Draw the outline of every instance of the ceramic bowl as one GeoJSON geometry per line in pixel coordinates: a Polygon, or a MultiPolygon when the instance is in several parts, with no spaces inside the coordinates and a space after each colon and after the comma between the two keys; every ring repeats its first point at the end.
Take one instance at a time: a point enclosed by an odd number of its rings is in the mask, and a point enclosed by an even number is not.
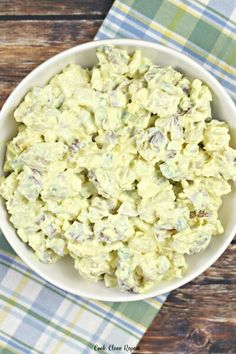
{"type": "MultiPolygon", "coordinates": [[[[157,64],[164,66],[172,66],[190,78],[198,78],[209,86],[213,95],[212,107],[213,117],[227,122],[231,129],[231,145],[236,144],[236,109],[232,100],[218,81],[200,65],[186,56],[170,48],[149,42],[129,39],[118,39],[116,40],[95,41],[76,46],[59,54],[44,62],[29,74],[16,88],[11,94],[2,108],[0,115],[0,176],[2,172],[2,168],[5,156],[6,143],[16,134],[16,123],[13,117],[13,112],[28,91],[35,86],[44,86],[52,76],[59,72],[68,64],[77,63],[84,67],[92,67],[96,62],[95,48],[105,44],[112,44],[132,52],[137,49],[141,50],[143,54],[157,64]]],[[[37,260],[30,248],[19,239],[11,223],[3,200],[0,205],[0,227],[11,246],[27,265],[39,275],[52,284],[69,292],[85,297],[98,300],[123,302],[128,301],[134,301],[152,297],[171,291],[189,282],[206,270],[217,260],[231,242],[236,232],[236,207],[236,185],[232,183],[232,192],[223,199],[223,204],[219,212],[219,216],[225,230],[223,235],[215,236],[206,250],[187,257],[188,268],[183,278],[159,282],[152,290],[144,294],[137,294],[123,293],[117,288],[107,289],[102,282],[94,283],[82,279],[74,268],[72,258],[65,257],[56,263],[51,265],[44,264],[37,260]]]]}

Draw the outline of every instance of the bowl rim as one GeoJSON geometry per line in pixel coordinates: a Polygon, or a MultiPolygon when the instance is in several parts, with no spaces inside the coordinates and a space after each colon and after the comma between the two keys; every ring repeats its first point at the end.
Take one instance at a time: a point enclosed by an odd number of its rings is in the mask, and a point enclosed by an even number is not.
{"type": "MultiPolygon", "coordinates": [[[[222,98],[236,116],[236,108],[232,99],[217,79],[198,63],[184,54],[176,50],[158,43],[136,39],[120,38],[118,39],[113,39],[97,40],[84,43],[62,51],[43,62],[35,68],[21,80],[19,84],[15,87],[3,105],[0,114],[0,120],[7,119],[7,111],[11,108],[13,99],[18,96],[22,99],[25,94],[21,94],[21,90],[27,82],[30,82],[33,77],[42,70],[45,70],[49,64],[56,63],[59,58],[66,57],[79,52],[88,49],[93,49],[103,45],[109,44],[119,46],[126,46],[146,48],[151,48],[157,51],[161,51],[165,53],[173,56],[179,59],[183,59],[189,63],[193,67],[200,69],[220,94],[222,98]]],[[[163,295],[180,287],[188,283],[197,277],[205,271],[221,256],[233,239],[236,232],[236,224],[233,226],[226,239],[220,246],[217,252],[215,252],[209,260],[201,265],[194,271],[190,274],[180,279],[176,279],[174,284],[167,285],[163,291],[153,290],[143,294],[134,294],[120,293],[120,296],[110,298],[106,295],[96,294],[89,294],[81,289],[78,291],[72,288],[64,286],[61,282],[56,279],[49,276],[35,266],[28,257],[26,253],[15,248],[14,241],[9,236],[5,224],[0,217],[0,228],[8,242],[20,258],[36,273],[51,284],[67,292],[94,300],[118,302],[125,302],[141,300],[163,295]]]]}

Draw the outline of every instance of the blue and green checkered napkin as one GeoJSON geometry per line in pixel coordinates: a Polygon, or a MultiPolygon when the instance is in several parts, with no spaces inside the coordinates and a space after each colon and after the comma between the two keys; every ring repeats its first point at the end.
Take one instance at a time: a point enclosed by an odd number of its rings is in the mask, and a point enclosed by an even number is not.
{"type": "MultiPolygon", "coordinates": [[[[136,346],[157,313],[166,296],[161,296],[145,301],[130,303],[108,303],[92,301],[67,293],[44,281],[28,268],[14,253],[1,235],[0,270],[0,353],[6,353],[81,354],[94,353],[94,345],[100,346],[105,345],[108,349],[110,344],[123,349],[125,344],[131,347],[136,346]]],[[[236,15],[236,0],[140,0],[124,0],[115,2],[97,35],[95,39],[101,39],[119,37],[138,38],[161,43],[183,52],[198,61],[216,77],[225,87],[231,95],[235,95],[235,73],[236,49],[234,41],[236,33],[235,23],[236,15]]],[[[111,349],[104,352],[123,353],[125,350],[115,351],[111,349]]]]}

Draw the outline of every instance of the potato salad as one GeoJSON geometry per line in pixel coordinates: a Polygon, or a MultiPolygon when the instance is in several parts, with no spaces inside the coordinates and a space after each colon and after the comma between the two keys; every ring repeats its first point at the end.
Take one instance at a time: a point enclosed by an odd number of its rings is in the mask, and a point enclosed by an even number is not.
{"type": "Polygon", "coordinates": [[[182,277],[187,267],[186,256],[202,251],[208,246],[213,236],[223,233],[223,228],[218,217],[218,210],[222,202],[222,196],[231,191],[230,180],[236,180],[236,150],[229,146],[230,137],[228,124],[211,116],[211,93],[208,87],[198,79],[190,80],[172,67],[163,67],[154,64],[137,50],[131,54],[114,46],[103,46],[97,49],[98,63],[92,68],[86,69],[76,64],[69,65],[60,73],[54,76],[46,86],[33,88],[25,97],[13,114],[18,124],[18,134],[8,143],[4,167],[5,175],[1,177],[0,192],[6,203],[6,207],[19,237],[32,248],[39,260],[46,263],[52,263],[69,254],[74,260],[74,266],[82,277],[94,282],[102,280],[107,287],[119,287],[121,291],[136,293],[146,292],[160,281],[182,277]]]}

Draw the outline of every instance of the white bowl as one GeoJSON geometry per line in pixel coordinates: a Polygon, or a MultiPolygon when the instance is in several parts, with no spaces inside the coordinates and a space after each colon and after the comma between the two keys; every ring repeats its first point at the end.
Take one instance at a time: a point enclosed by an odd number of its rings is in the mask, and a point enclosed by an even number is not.
{"type": "MultiPolygon", "coordinates": [[[[231,128],[231,144],[236,142],[236,109],[232,100],[217,80],[198,64],[184,55],[164,46],[144,41],[129,39],[118,39],[114,40],[97,41],[86,43],[67,50],[46,61],[35,69],[21,82],[8,98],[0,113],[0,152],[0,174],[2,174],[2,167],[5,155],[6,141],[10,140],[16,133],[16,124],[13,118],[13,112],[27,92],[34,86],[44,86],[52,76],[61,71],[63,67],[70,63],[77,63],[84,67],[92,67],[96,61],[95,51],[97,47],[108,43],[132,51],[139,48],[144,55],[156,63],[164,66],[170,65],[182,72],[188,77],[201,79],[210,87],[213,94],[213,117],[228,122],[231,128]]],[[[118,288],[109,289],[104,286],[102,282],[94,283],[82,279],[74,268],[72,259],[65,257],[55,264],[47,265],[38,261],[31,250],[18,237],[8,217],[4,202],[1,200],[0,211],[0,227],[11,246],[27,265],[47,281],[69,292],[93,299],[107,301],[134,301],[156,296],[175,289],[192,280],[213,264],[224,251],[232,240],[236,231],[236,211],[236,191],[236,185],[232,184],[233,191],[224,198],[223,206],[220,211],[220,218],[225,230],[224,234],[213,238],[208,248],[202,252],[188,257],[188,270],[182,279],[176,279],[161,282],[147,294],[137,294],[121,293],[118,288]]]]}

